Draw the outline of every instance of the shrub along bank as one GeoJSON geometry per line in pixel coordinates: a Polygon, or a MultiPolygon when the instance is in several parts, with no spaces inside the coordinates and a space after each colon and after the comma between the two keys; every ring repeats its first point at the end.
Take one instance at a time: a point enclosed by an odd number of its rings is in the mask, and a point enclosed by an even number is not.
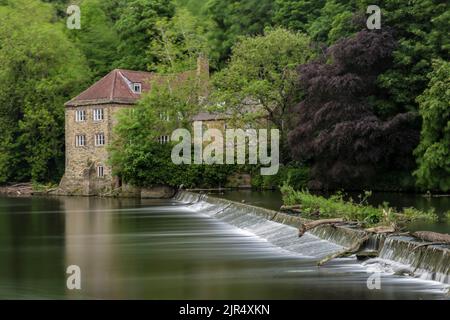
{"type": "Polygon", "coordinates": [[[406,208],[399,212],[390,207],[387,203],[379,207],[375,207],[368,205],[367,200],[370,196],[372,192],[367,192],[356,201],[352,199],[345,200],[345,195],[342,193],[338,193],[328,198],[312,194],[306,190],[298,191],[288,184],[284,184],[281,188],[284,204],[288,206],[298,206],[300,211],[307,217],[324,219],[329,218],[342,218],[346,221],[354,221],[360,223],[363,227],[382,226],[391,226],[395,228],[400,227],[409,222],[417,220],[423,220],[433,222],[437,221],[438,217],[433,210],[427,211],[421,211],[414,208],[406,208]]]}

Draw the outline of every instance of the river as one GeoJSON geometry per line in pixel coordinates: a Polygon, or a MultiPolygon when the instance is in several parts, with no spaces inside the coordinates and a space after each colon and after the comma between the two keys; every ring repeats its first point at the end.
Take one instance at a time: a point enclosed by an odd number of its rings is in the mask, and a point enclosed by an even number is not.
{"type": "Polygon", "coordinates": [[[313,256],[317,250],[324,254],[335,249],[336,245],[311,237],[306,239],[313,249],[302,253],[289,250],[289,246],[278,245],[280,238],[295,239],[296,229],[271,222],[255,224],[242,220],[240,228],[212,214],[209,208],[186,204],[173,200],[160,201],[129,199],[113,199],[70,197],[48,198],[0,198],[0,298],[76,299],[445,299],[445,288],[441,283],[385,274],[381,275],[381,289],[369,290],[367,286],[368,268],[352,258],[338,259],[319,269],[313,256]],[[77,264],[81,270],[81,290],[69,290],[66,286],[66,267],[77,264]]]}

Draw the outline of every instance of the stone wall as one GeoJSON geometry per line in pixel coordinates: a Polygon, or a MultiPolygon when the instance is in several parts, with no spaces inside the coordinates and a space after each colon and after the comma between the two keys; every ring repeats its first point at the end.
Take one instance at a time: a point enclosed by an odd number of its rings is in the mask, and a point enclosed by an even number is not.
{"type": "Polygon", "coordinates": [[[146,188],[141,190],[141,198],[146,199],[168,199],[173,197],[176,191],[172,188],[167,186],[156,186],[150,189],[146,188]]]}
{"type": "Polygon", "coordinates": [[[121,109],[133,107],[129,105],[87,105],[89,106],[70,107],[66,107],[65,116],[66,164],[65,174],[59,187],[69,194],[92,195],[96,195],[110,191],[116,187],[116,180],[113,176],[111,167],[108,163],[109,157],[107,146],[111,143],[113,136],[113,128],[117,121],[117,114],[121,109]],[[104,115],[104,119],[100,121],[93,121],[93,115],[94,109],[99,109],[103,109],[104,115]],[[95,146],[95,134],[103,133],[105,137],[105,146],[95,146]],[[86,120],[82,122],[76,122],[76,110],[86,110],[86,120]],[[76,147],[76,135],[85,135],[85,146],[76,147]],[[104,170],[104,177],[97,177],[97,166],[103,166],[104,170]]]}

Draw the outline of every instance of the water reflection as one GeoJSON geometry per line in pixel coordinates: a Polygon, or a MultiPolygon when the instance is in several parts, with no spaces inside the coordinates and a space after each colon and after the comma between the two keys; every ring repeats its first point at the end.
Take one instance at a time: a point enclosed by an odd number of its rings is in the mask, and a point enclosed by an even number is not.
{"type": "MultiPolygon", "coordinates": [[[[88,296],[95,297],[100,297],[107,294],[112,298],[120,298],[121,288],[116,288],[113,282],[111,284],[109,279],[114,271],[114,267],[117,263],[117,259],[113,244],[115,233],[113,216],[110,212],[102,210],[107,206],[111,206],[111,202],[107,203],[91,198],[65,198],[62,202],[62,209],[65,219],[65,266],[75,265],[80,267],[81,271],[83,292],[88,296]]],[[[75,290],[70,290],[66,289],[66,295],[70,298],[77,297],[79,293],[75,290]]]]}

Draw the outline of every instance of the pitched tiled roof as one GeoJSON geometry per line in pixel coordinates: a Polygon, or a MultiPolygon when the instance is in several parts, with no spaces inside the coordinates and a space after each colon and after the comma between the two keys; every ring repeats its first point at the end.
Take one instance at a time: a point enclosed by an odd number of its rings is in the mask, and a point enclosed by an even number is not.
{"type": "Polygon", "coordinates": [[[203,56],[199,56],[196,70],[192,70],[177,74],[164,76],[159,74],[148,72],[119,69],[115,69],[86,90],[65,104],[67,106],[73,106],[90,105],[115,103],[120,104],[134,104],[142,96],[133,92],[132,87],[133,83],[140,83],[142,94],[151,90],[152,82],[157,81],[168,81],[176,85],[177,83],[187,81],[193,77],[198,77],[203,82],[209,80],[209,64],[208,59],[203,56]]]}
{"type": "Polygon", "coordinates": [[[214,121],[225,120],[231,118],[231,116],[226,114],[221,113],[201,112],[192,117],[192,121],[214,121]]]}
{"type": "Polygon", "coordinates": [[[142,88],[142,93],[151,90],[151,80],[155,78],[156,74],[148,72],[127,70],[119,69],[115,69],[86,90],[65,104],[67,106],[74,106],[111,103],[126,104],[134,104],[142,95],[133,92],[132,87],[132,83],[140,83],[142,88]]]}

